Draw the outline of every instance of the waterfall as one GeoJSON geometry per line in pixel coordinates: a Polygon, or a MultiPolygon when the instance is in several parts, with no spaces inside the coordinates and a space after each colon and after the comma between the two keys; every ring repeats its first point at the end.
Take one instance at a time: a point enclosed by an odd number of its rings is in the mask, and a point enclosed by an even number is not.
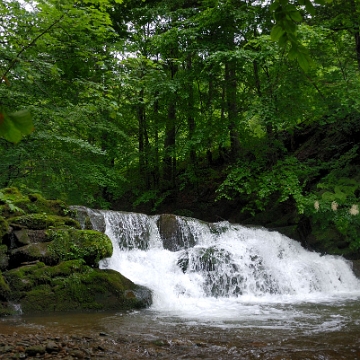
{"type": "Polygon", "coordinates": [[[113,254],[111,258],[103,259],[100,263],[100,268],[110,268],[118,271],[136,283],[150,288],[153,292],[153,309],[188,316],[196,315],[223,316],[225,312],[229,319],[244,312],[247,304],[266,304],[327,301],[360,296],[360,282],[351,271],[351,263],[341,257],[328,255],[322,256],[318,253],[305,250],[299,243],[279,233],[260,228],[250,228],[225,222],[213,223],[206,223],[195,219],[170,215],[147,216],[143,214],[109,211],[93,210],[85,208],[94,228],[105,232],[113,242],[113,254]]]}

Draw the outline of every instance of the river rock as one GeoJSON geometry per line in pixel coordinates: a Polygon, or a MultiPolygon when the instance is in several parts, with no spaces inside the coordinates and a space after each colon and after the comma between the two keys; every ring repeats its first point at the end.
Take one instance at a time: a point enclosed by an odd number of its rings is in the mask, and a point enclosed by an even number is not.
{"type": "Polygon", "coordinates": [[[187,218],[174,215],[170,214],[163,214],[159,216],[157,224],[161,238],[162,238],[164,248],[171,251],[176,251],[194,246],[195,242],[194,235],[189,230],[187,222],[187,218]]]}
{"type": "Polygon", "coordinates": [[[9,300],[21,303],[23,313],[81,310],[121,310],[148,307],[151,303],[151,291],[135,284],[114,270],[105,270],[95,269],[86,265],[82,260],[69,260],[54,266],[47,266],[40,262],[36,264],[10,270],[3,274],[4,278],[11,289],[9,300]]]}
{"type": "MultiPolygon", "coordinates": [[[[135,284],[116,271],[97,269],[100,260],[111,256],[113,250],[111,240],[103,233],[93,230],[82,230],[78,221],[66,215],[74,215],[75,211],[68,208],[61,202],[54,200],[46,200],[37,194],[23,195],[15,188],[1,189],[0,211],[3,215],[0,220],[0,316],[14,314],[18,310],[25,314],[59,311],[86,310],[124,310],[147,307],[151,304],[151,291],[135,284]],[[10,304],[17,304],[16,308],[10,304]]],[[[24,351],[23,356],[28,356],[24,351]]]]}

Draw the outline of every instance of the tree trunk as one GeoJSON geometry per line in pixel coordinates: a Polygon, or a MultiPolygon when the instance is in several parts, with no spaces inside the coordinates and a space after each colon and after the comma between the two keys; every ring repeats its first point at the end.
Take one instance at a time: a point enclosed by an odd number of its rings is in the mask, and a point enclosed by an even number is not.
{"type": "MultiPolygon", "coordinates": [[[[196,127],[194,115],[194,95],[193,82],[191,73],[192,69],[192,61],[191,54],[189,54],[187,60],[187,70],[190,74],[190,78],[188,81],[188,114],[187,118],[188,126],[188,133],[189,131],[188,139],[192,142],[193,139],[195,135],[195,127],[196,127]]],[[[196,154],[195,147],[192,143],[190,146],[190,161],[192,165],[196,165],[196,154]]]]}
{"type": "Polygon", "coordinates": [[[145,90],[141,89],[139,95],[139,100],[138,98],[139,103],[137,108],[138,126],[138,135],[139,157],[139,175],[143,186],[147,191],[150,186],[149,171],[149,142],[147,133],[146,116],[144,101],[144,91],[145,90]]]}
{"type": "Polygon", "coordinates": [[[356,5],[354,0],[350,0],[351,13],[354,15],[353,22],[354,34],[355,44],[356,56],[358,67],[359,72],[360,70],[360,39],[359,26],[360,26],[359,22],[359,18],[357,14],[357,12],[356,5]]]}
{"type": "Polygon", "coordinates": [[[239,135],[237,129],[237,94],[236,87],[237,89],[236,72],[236,62],[233,60],[228,60],[225,65],[225,80],[226,98],[228,118],[228,126],[230,137],[230,141],[231,147],[230,152],[231,160],[234,161],[237,157],[240,152],[240,146],[239,135]]]}
{"type": "MultiPolygon", "coordinates": [[[[176,148],[176,94],[169,94],[168,114],[167,115],[165,130],[164,152],[164,156],[163,160],[164,164],[163,171],[163,178],[167,187],[175,188],[176,164],[176,158],[175,154],[176,148]]],[[[173,80],[177,71],[177,65],[172,63],[170,66],[170,75],[172,80],[173,80]]]]}

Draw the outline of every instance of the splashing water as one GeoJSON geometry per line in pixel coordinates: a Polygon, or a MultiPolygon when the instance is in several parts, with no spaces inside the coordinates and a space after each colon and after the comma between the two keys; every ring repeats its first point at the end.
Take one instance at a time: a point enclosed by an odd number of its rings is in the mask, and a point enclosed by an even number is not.
{"type": "MultiPolygon", "coordinates": [[[[256,228],[249,228],[224,222],[210,224],[189,218],[172,216],[176,227],[169,239],[164,239],[164,234],[170,233],[159,230],[160,216],[149,216],[142,214],[108,211],[97,211],[86,209],[94,227],[104,230],[112,241],[114,250],[112,257],[101,261],[99,267],[115,269],[136,283],[150,288],[153,293],[153,304],[151,309],[165,316],[178,316],[185,318],[237,321],[259,317],[263,320],[273,318],[289,321],[289,312],[278,307],[308,302],[321,303],[340,301],[347,299],[357,299],[360,295],[360,282],[353,273],[349,262],[340,257],[323,255],[305,250],[299,243],[278,233],[256,228]],[[169,241],[173,242],[172,246],[177,251],[169,251],[169,241]]],[[[290,316],[296,319],[299,315],[299,311],[293,311],[290,316]]]]}

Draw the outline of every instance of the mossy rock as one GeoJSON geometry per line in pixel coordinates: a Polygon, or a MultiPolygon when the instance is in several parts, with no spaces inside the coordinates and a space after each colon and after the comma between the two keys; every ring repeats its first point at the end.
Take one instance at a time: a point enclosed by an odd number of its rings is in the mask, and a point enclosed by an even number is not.
{"type": "Polygon", "coordinates": [[[5,270],[8,266],[9,262],[8,249],[6,245],[0,245],[0,271],[1,271],[5,270]]]}
{"type": "Polygon", "coordinates": [[[69,260],[52,267],[46,266],[42,263],[11,270],[5,273],[4,277],[11,290],[11,296],[10,300],[20,302],[23,313],[83,310],[124,310],[136,308],[143,308],[149,306],[151,302],[151,294],[149,290],[136,285],[116,271],[94,269],[86,265],[81,260],[69,260]]]}
{"type": "Polygon", "coordinates": [[[72,227],[77,229],[81,228],[79,222],[69,217],[64,217],[56,215],[38,214],[27,214],[29,215],[24,215],[11,218],[8,220],[11,226],[16,228],[20,228],[25,227],[30,229],[39,230],[51,228],[72,227]]]}
{"type": "Polygon", "coordinates": [[[69,215],[73,212],[69,209],[63,201],[57,200],[48,200],[43,197],[39,194],[33,194],[25,195],[20,192],[17,188],[6,188],[0,190],[0,210],[4,217],[18,216],[25,213],[28,214],[36,213],[41,214],[46,213],[46,214],[62,216],[69,215]]]}
{"type": "Polygon", "coordinates": [[[46,230],[36,230],[24,228],[22,229],[13,231],[12,233],[13,237],[17,246],[23,246],[35,243],[47,242],[50,241],[48,236],[46,230]]]}
{"type": "Polygon", "coordinates": [[[10,293],[10,288],[8,284],[6,282],[0,270],[0,301],[4,301],[5,300],[9,297],[10,293]]]}
{"type": "Polygon", "coordinates": [[[97,266],[100,260],[111,256],[113,250],[112,243],[108,236],[97,231],[91,230],[59,229],[57,230],[48,230],[47,233],[49,237],[52,241],[49,245],[48,249],[52,255],[60,260],[83,259],[88,265],[97,266]]]}
{"type": "Polygon", "coordinates": [[[7,234],[9,230],[9,226],[8,223],[4,217],[0,216],[0,243],[1,245],[3,236],[7,234]]]}
{"type": "Polygon", "coordinates": [[[10,304],[6,302],[0,302],[0,317],[8,316],[12,316],[17,314],[17,312],[14,307],[10,304]]]}
{"type": "Polygon", "coordinates": [[[350,243],[346,240],[344,236],[338,232],[336,228],[331,226],[326,229],[323,229],[313,226],[313,230],[311,234],[306,239],[309,246],[312,249],[323,254],[341,255],[348,258],[353,252],[350,248],[350,243]]]}
{"type": "Polygon", "coordinates": [[[53,265],[58,264],[60,260],[58,256],[49,250],[50,242],[46,243],[35,243],[20,247],[10,251],[9,267],[12,268],[18,267],[26,263],[31,262],[39,261],[43,262],[48,265],[53,265]]]}
{"type": "Polygon", "coordinates": [[[83,259],[85,263],[94,267],[98,267],[98,263],[101,259],[112,256],[112,245],[111,241],[106,235],[96,231],[90,230],[75,230],[60,229],[44,231],[48,242],[33,243],[11,250],[10,263],[10,268],[14,268],[28,262],[40,261],[48,265],[56,265],[61,261],[68,260],[83,259]]]}

